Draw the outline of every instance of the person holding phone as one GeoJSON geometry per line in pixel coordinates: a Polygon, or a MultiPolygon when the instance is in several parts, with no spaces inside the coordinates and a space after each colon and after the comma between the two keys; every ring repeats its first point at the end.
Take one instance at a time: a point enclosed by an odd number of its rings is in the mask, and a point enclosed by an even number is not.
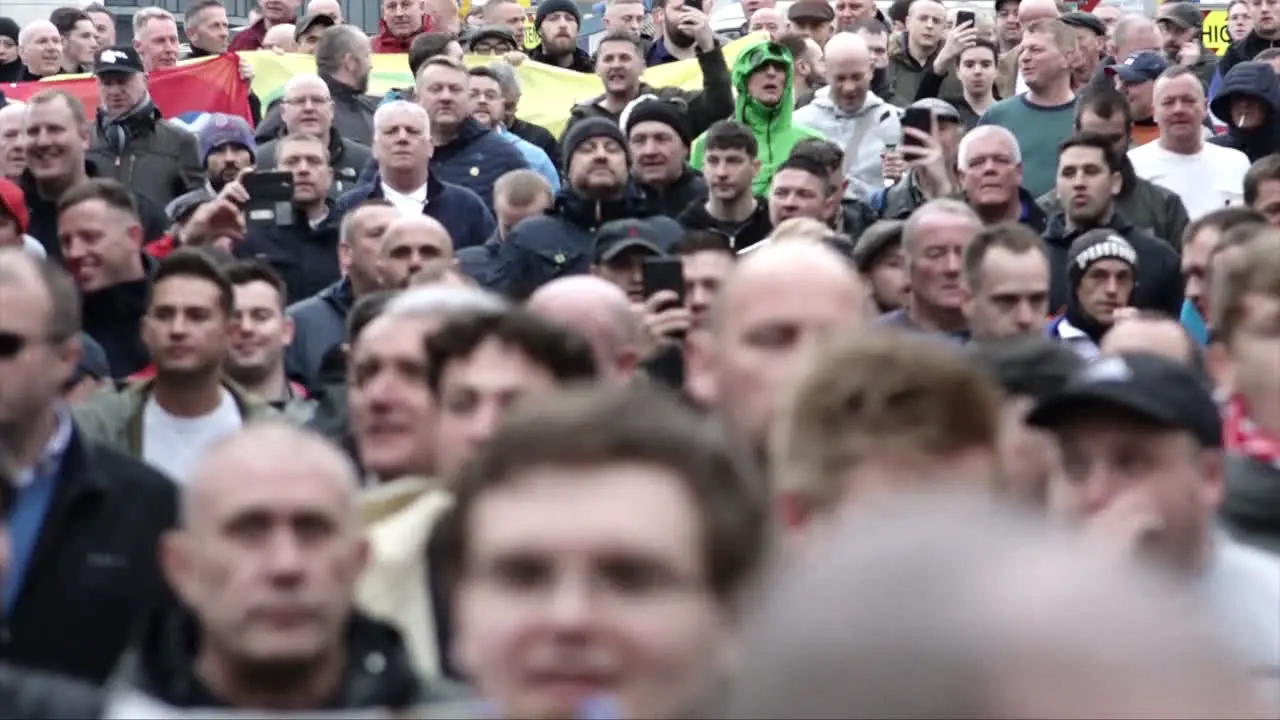
{"type": "Polygon", "coordinates": [[[872,196],[870,203],[883,219],[904,219],[929,200],[953,196],[961,186],[956,170],[959,141],[965,131],[960,114],[953,106],[936,98],[928,98],[912,104],[902,115],[903,141],[897,150],[886,153],[886,162],[901,162],[906,173],[895,184],[872,196]]]}

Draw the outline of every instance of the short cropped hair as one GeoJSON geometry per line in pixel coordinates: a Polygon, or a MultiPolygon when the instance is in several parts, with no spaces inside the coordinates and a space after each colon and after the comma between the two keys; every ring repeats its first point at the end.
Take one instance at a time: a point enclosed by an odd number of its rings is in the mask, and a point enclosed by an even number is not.
{"type": "Polygon", "coordinates": [[[133,28],[135,36],[140,35],[147,26],[150,21],[155,19],[173,21],[176,26],[177,22],[173,14],[164,8],[152,6],[153,7],[145,7],[137,11],[133,18],[133,28]]]}
{"type": "Polygon", "coordinates": [[[1123,172],[1123,158],[1115,149],[1110,140],[1101,134],[1094,132],[1077,132],[1060,143],[1057,156],[1060,161],[1063,153],[1073,148],[1081,147],[1099,150],[1102,154],[1109,172],[1114,173],[1123,172]]]}
{"type": "Polygon", "coordinates": [[[1038,335],[1029,334],[1010,337],[978,341],[965,348],[980,366],[984,368],[1009,397],[1027,397],[1038,400],[1060,391],[1071,376],[1085,365],[1083,358],[1076,352],[1064,345],[1038,335]]]}
{"type": "Polygon", "coordinates": [[[222,0],[192,0],[188,5],[185,11],[184,18],[184,26],[188,28],[196,26],[198,17],[204,10],[216,7],[223,7],[222,0]]]}
{"type": "Polygon", "coordinates": [[[287,287],[283,280],[273,267],[261,260],[252,259],[250,260],[238,260],[225,268],[227,278],[233,288],[258,282],[262,282],[275,290],[279,299],[279,304],[281,311],[285,308],[288,296],[287,287]]]}
{"type": "Polygon", "coordinates": [[[82,128],[88,124],[88,118],[84,105],[77,97],[64,90],[51,89],[38,92],[26,101],[27,108],[48,104],[60,100],[65,102],[72,115],[77,127],[82,128]]]}
{"type": "Polygon", "coordinates": [[[840,336],[816,352],[780,412],[772,438],[772,476],[779,490],[794,494],[799,502],[811,509],[826,510],[837,504],[844,493],[848,471],[877,457],[904,462],[919,456],[941,458],[979,449],[995,453],[1000,429],[1000,392],[984,373],[946,341],[929,336],[886,329],[877,329],[840,336]]]}
{"type": "Polygon", "coordinates": [[[1261,186],[1264,182],[1280,180],[1280,154],[1270,154],[1264,156],[1253,163],[1245,174],[1243,186],[1245,203],[1251,206],[1256,202],[1260,193],[1261,186]]]}
{"type": "Polygon", "coordinates": [[[510,205],[514,207],[526,207],[540,199],[550,200],[554,198],[554,192],[548,181],[540,174],[535,171],[527,169],[511,170],[501,176],[494,184],[493,194],[495,199],[502,198],[510,205]]]}
{"type": "Polygon", "coordinates": [[[408,56],[408,61],[411,73],[416,78],[420,69],[430,59],[444,54],[449,46],[454,40],[449,34],[441,32],[427,32],[416,35],[410,45],[408,56]]]}
{"type": "Polygon", "coordinates": [[[1280,230],[1269,228],[1260,232],[1243,246],[1241,256],[1230,260],[1227,264],[1223,275],[1214,279],[1214,295],[1210,306],[1211,322],[1216,339],[1223,342],[1229,347],[1246,311],[1245,304],[1246,298],[1252,295],[1263,295],[1274,298],[1280,298],[1280,230]]]}
{"type": "Polygon", "coordinates": [[[73,31],[77,23],[83,20],[92,23],[92,20],[86,12],[80,9],[72,7],[61,7],[54,10],[50,15],[49,19],[58,31],[64,37],[73,31]]]}
{"type": "Polygon", "coordinates": [[[988,253],[993,249],[1000,248],[1016,255],[1021,255],[1031,252],[1037,252],[1048,261],[1044,243],[1040,236],[1024,224],[1017,222],[1005,222],[985,227],[977,233],[965,248],[963,255],[963,282],[970,291],[980,290],[982,283],[982,266],[988,253]]]}
{"type": "Polygon", "coordinates": [[[1126,132],[1130,131],[1133,124],[1132,109],[1126,96],[1111,85],[1092,85],[1081,91],[1075,105],[1073,126],[1076,131],[1080,130],[1084,113],[1089,112],[1104,120],[1109,120],[1118,115],[1122,117],[1124,121],[1126,132]]]}
{"type": "Polygon", "coordinates": [[[355,25],[341,24],[324,30],[316,47],[315,60],[316,73],[332,75],[339,71],[343,60],[347,55],[356,53],[363,47],[367,47],[369,40],[355,25]]]}
{"type": "Polygon", "coordinates": [[[90,201],[101,201],[110,208],[121,211],[139,223],[140,216],[137,201],[129,188],[116,180],[108,178],[93,178],[70,187],[60,198],[57,205],[57,211],[59,216],[68,209],[90,201]]]}
{"type": "Polygon", "coordinates": [[[148,299],[148,308],[153,303],[155,291],[164,280],[177,277],[186,277],[204,280],[216,286],[219,293],[219,306],[226,317],[230,317],[234,308],[234,289],[226,272],[205,253],[196,248],[180,248],[161,260],[151,280],[151,288],[148,299]]]}
{"type": "Polygon", "coordinates": [[[721,120],[712,124],[708,130],[705,138],[704,151],[717,150],[741,150],[754,160],[758,154],[758,141],[752,131],[744,124],[735,120],[721,120]]]}

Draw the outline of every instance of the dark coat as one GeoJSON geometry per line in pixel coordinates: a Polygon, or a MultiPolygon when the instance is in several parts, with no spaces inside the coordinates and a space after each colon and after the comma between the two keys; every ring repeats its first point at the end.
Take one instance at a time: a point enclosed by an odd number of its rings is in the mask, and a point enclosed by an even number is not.
{"type": "Polygon", "coordinates": [[[178,196],[204,186],[207,182],[197,137],[191,132],[162,119],[160,111],[153,107],[150,113],[142,113],[126,121],[125,128],[127,138],[123,149],[113,147],[104,129],[107,121],[101,109],[94,126],[87,158],[95,162],[102,176],[114,178],[161,208],[178,196]]]}
{"type": "MultiPolygon", "coordinates": [[[[589,74],[595,74],[595,63],[590,54],[580,48],[575,48],[571,63],[566,69],[577,72],[589,74]]],[[[543,47],[540,45],[527,53],[530,60],[532,61],[560,67],[546,55],[543,47]]]]}
{"type": "Polygon", "coordinates": [[[1217,117],[1228,124],[1227,132],[1211,137],[1209,142],[1244,152],[1251,164],[1266,156],[1280,151],[1280,79],[1269,64],[1249,61],[1235,65],[1224,77],[1221,88],[1210,104],[1210,111],[1217,117]],[[1248,97],[1259,101],[1270,111],[1259,127],[1245,132],[1234,125],[1234,119],[1230,117],[1230,107],[1233,97],[1248,97]]]}
{"type": "Polygon", "coordinates": [[[62,720],[68,718],[95,718],[100,716],[102,709],[102,693],[95,685],[61,675],[0,663],[0,718],[23,718],[27,720],[62,720]]]}
{"type": "MultiPolygon", "coordinates": [[[[1137,176],[1129,159],[1126,154],[1122,159],[1122,187],[1117,199],[1116,210],[1131,223],[1170,243],[1175,248],[1180,247],[1184,231],[1190,220],[1181,198],[1176,193],[1137,176]]],[[[1051,190],[1038,198],[1037,202],[1046,215],[1053,216],[1062,213],[1062,206],[1055,190],[1051,190]]]]}
{"type": "Polygon", "coordinates": [[[293,341],[286,350],[284,360],[286,375],[310,388],[318,378],[326,354],[344,341],[346,318],[355,300],[350,280],[343,278],[314,295],[289,306],[286,312],[293,321],[295,328],[293,341]]]}
{"type": "Polygon", "coordinates": [[[551,132],[542,126],[527,122],[517,117],[506,127],[511,133],[543,150],[558,169],[561,165],[557,140],[551,132]]]}
{"type": "Polygon", "coordinates": [[[332,221],[332,208],[329,216],[314,230],[300,212],[295,214],[295,222],[288,225],[276,225],[250,231],[245,240],[234,247],[235,257],[265,261],[279,274],[287,287],[287,303],[300,301],[321,291],[340,279],[341,273],[338,260],[339,225],[332,221]]]}
{"type": "Polygon", "coordinates": [[[673,219],[656,213],[642,191],[630,184],[618,200],[594,201],[581,196],[571,188],[563,188],[546,214],[525,219],[511,229],[505,242],[500,244],[493,271],[484,273],[486,287],[518,299],[525,298],[539,287],[559,277],[589,272],[594,260],[595,235],[600,226],[614,219],[647,219],[663,247],[668,248],[679,240],[683,230],[673,219]]]}
{"type": "Polygon", "coordinates": [[[150,362],[150,351],[142,340],[140,323],[146,312],[151,286],[150,277],[144,277],[139,280],[121,283],[82,296],[83,330],[99,343],[105,352],[113,378],[125,378],[145,368],[150,362]]]}
{"type": "Polygon", "coordinates": [[[731,249],[738,253],[765,239],[772,231],[773,227],[770,219],[768,205],[764,198],[757,198],[755,211],[743,223],[731,223],[720,220],[710,215],[705,206],[705,201],[701,200],[691,203],[678,217],[679,224],[687,230],[696,230],[716,232],[725,236],[729,239],[731,249]]]}
{"type": "MultiPolygon", "coordinates": [[[[479,196],[489,210],[493,211],[493,186],[500,177],[510,171],[530,167],[519,149],[495,132],[486,128],[470,117],[460,125],[454,141],[436,147],[430,161],[430,174],[441,181],[465,188],[479,196]]],[[[476,244],[483,242],[484,236],[476,244]]]]}
{"type": "Polygon", "coordinates": [[[680,176],[672,183],[664,189],[641,183],[640,186],[649,198],[652,206],[661,214],[674,219],[679,217],[690,204],[706,199],[708,192],[707,184],[701,173],[686,164],[680,176]]]}
{"type": "MultiPolygon", "coordinates": [[[[1119,214],[1114,214],[1106,226],[1125,238],[1137,253],[1136,283],[1129,304],[1133,307],[1160,311],[1171,317],[1179,317],[1184,297],[1180,259],[1169,243],[1136,226],[1119,214]]],[[[1074,295],[1074,288],[1069,287],[1068,252],[1071,242],[1085,230],[1068,231],[1062,213],[1050,218],[1043,236],[1050,263],[1051,278],[1050,309],[1055,312],[1068,305],[1069,295],[1074,295]]]]}
{"type": "MultiPolygon", "coordinates": [[[[57,232],[57,199],[49,200],[40,196],[34,177],[29,169],[23,172],[19,183],[24,193],[30,213],[30,221],[27,234],[38,240],[44,248],[49,258],[61,263],[62,251],[57,232]]],[[[162,206],[158,206],[144,196],[135,194],[144,236],[144,243],[149,243],[159,239],[165,235],[170,225],[162,206]]],[[[88,178],[109,177],[99,171],[98,164],[86,159],[85,168],[88,178]]]]}
{"type": "MultiPolygon", "coordinates": [[[[471,190],[442,180],[431,173],[427,180],[427,202],[422,213],[440,222],[449,233],[455,250],[484,243],[496,228],[496,221],[492,213],[479,196],[471,190]]],[[[340,198],[333,213],[333,221],[339,224],[344,215],[358,204],[366,199],[383,197],[380,177],[376,173],[371,181],[360,185],[340,198]]],[[[507,145],[511,149],[515,152],[515,147],[507,145]]]]}
{"type": "MultiPolygon", "coordinates": [[[[360,173],[372,160],[372,152],[368,146],[342,137],[337,130],[333,129],[330,134],[329,147],[329,165],[333,172],[333,180],[328,196],[334,200],[357,185],[360,173]]],[[[276,169],[278,138],[258,145],[255,164],[258,169],[276,169]]]]}
{"type": "Polygon", "coordinates": [[[95,683],[103,682],[149,613],[173,603],[158,566],[158,541],[162,534],[175,526],[177,515],[177,488],[171,480],[142,462],[84,440],[77,427],[64,456],[54,497],[47,513],[23,585],[12,612],[0,628],[0,660],[80,678],[95,683]]]}

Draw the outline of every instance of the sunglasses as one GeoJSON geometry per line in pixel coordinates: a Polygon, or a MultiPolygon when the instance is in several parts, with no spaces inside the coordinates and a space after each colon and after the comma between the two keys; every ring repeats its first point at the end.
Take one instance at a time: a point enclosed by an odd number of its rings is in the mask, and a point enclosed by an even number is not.
{"type": "Polygon", "coordinates": [[[0,331],[0,360],[7,360],[12,358],[19,354],[27,345],[32,340],[24,335],[6,331],[0,331]]]}

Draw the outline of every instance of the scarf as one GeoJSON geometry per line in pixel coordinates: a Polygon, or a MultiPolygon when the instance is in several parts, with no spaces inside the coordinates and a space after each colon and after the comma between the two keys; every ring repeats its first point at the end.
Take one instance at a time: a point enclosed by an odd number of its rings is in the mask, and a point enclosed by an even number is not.
{"type": "Polygon", "coordinates": [[[1224,449],[1228,452],[1247,457],[1274,467],[1280,467],[1280,438],[1269,436],[1249,418],[1244,398],[1237,394],[1228,399],[1223,410],[1224,449]]]}
{"type": "Polygon", "coordinates": [[[104,113],[101,117],[100,124],[106,140],[117,155],[122,154],[129,139],[128,125],[136,119],[150,116],[155,108],[148,92],[136,106],[114,119],[108,119],[104,113]]]}

